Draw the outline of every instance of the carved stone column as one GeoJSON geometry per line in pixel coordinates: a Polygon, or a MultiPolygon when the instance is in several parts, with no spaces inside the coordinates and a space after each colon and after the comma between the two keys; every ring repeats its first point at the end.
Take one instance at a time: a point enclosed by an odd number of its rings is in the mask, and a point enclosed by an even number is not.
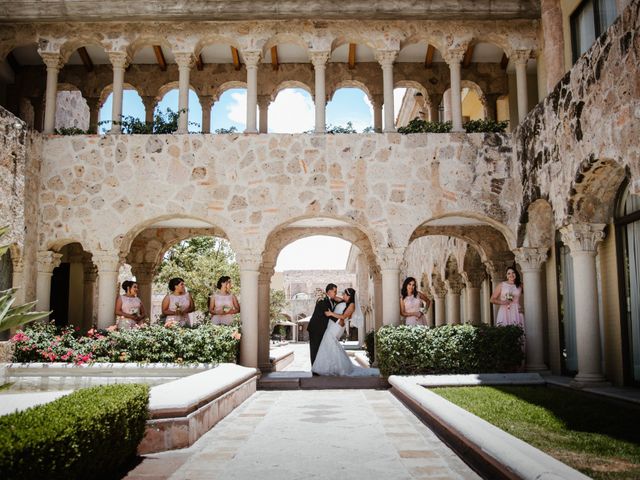
{"type": "Polygon", "coordinates": [[[467,321],[474,325],[479,325],[481,322],[481,287],[485,277],[485,272],[480,269],[475,270],[471,270],[462,274],[466,282],[467,310],[467,321]]]}
{"type": "Polygon", "coordinates": [[[384,109],[384,132],[395,132],[394,107],[394,101],[393,92],[394,88],[393,77],[393,64],[399,51],[393,50],[382,50],[377,52],[377,58],[382,68],[383,74],[384,109]]]}
{"type": "Polygon", "coordinates": [[[259,133],[268,133],[268,108],[271,102],[271,99],[269,95],[260,95],[257,97],[257,101],[259,113],[259,133]]]}
{"type": "Polygon", "coordinates": [[[517,262],[520,266],[523,274],[524,296],[526,352],[526,366],[528,371],[544,371],[549,370],[544,362],[544,328],[543,313],[546,309],[542,299],[542,267],[547,257],[547,248],[522,247],[514,250],[517,262]]]}
{"type": "Polygon", "coordinates": [[[179,74],[179,97],[178,110],[179,114],[178,121],[178,128],[176,133],[181,134],[188,133],[188,121],[189,97],[190,71],[194,63],[194,58],[192,52],[182,52],[174,54],[175,60],[178,66],[179,74]]]}
{"type": "Polygon", "coordinates": [[[139,297],[142,302],[146,312],[149,317],[150,321],[154,320],[152,317],[152,284],[155,271],[153,263],[148,262],[143,263],[137,263],[131,265],[133,275],[135,276],[139,289],[139,297]]]}
{"type": "Polygon", "coordinates": [[[373,116],[374,130],[377,134],[382,132],[382,117],[383,95],[375,94],[372,97],[373,116]]]}
{"type": "Polygon", "coordinates": [[[528,97],[527,74],[526,68],[530,55],[530,50],[515,50],[512,55],[512,59],[515,64],[516,73],[517,93],[518,117],[520,122],[522,122],[528,113],[528,97]]]}
{"type": "Polygon", "coordinates": [[[17,289],[14,295],[15,301],[15,305],[20,305],[26,302],[25,296],[24,279],[24,262],[23,257],[19,256],[11,256],[12,266],[12,287],[17,289]]]}
{"type": "Polygon", "coordinates": [[[99,97],[88,97],[85,99],[89,108],[89,131],[92,132],[97,133],[98,129],[98,125],[99,117],[100,106],[99,97]]]}
{"type": "Polygon", "coordinates": [[[598,297],[595,261],[598,243],[604,238],[604,232],[605,224],[594,224],[580,223],[565,226],[560,229],[562,240],[569,248],[572,259],[575,282],[574,300],[575,304],[576,333],[578,360],[578,373],[574,379],[574,386],[583,386],[606,381],[602,371],[602,358],[600,346],[600,332],[598,314],[598,297]]]}
{"type": "MultiPolygon", "coordinates": [[[[491,282],[494,290],[502,282],[506,280],[506,269],[513,266],[514,261],[511,257],[511,253],[502,255],[491,259],[484,264],[491,278],[491,282]]],[[[495,323],[499,306],[497,305],[493,305],[492,312],[492,324],[496,324],[495,323]]],[[[493,292],[490,292],[490,297],[491,295],[493,292]]]]}
{"type": "Polygon", "coordinates": [[[112,125],[110,133],[121,133],[122,112],[123,94],[124,80],[125,70],[128,66],[129,60],[126,53],[122,52],[108,52],[110,62],[111,62],[113,70],[113,86],[112,109],[112,125]]]}
{"type": "Polygon", "coordinates": [[[145,110],[145,123],[153,123],[154,119],[154,111],[157,104],[156,96],[143,96],[141,97],[145,110]]]}
{"type": "Polygon", "coordinates": [[[259,338],[258,315],[258,284],[260,260],[260,255],[247,252],[243,253],[239,252],[236,257],[240,270],[241,298],[241,311],[242,337],[240,345],[240,363],[244,366],[258,368],[258,350],[259,338]]]}
{"type": "Polygon", "coordinates": [[[497,101],[501,94],[485,94],[485,98],[486,116],[488,120],[497,121],[497,101]]]}
{"type": "Polygon", "coordinates": [[[256,116],[257,104],[257,92],[258,88],[257,80],[258,68],[261,52],[259,51],[243,51],[242,54],[244,59],[247,72],[247,117],[245,133],[258,133],[257,126],[256,116]]]}
{"type": "Polygon", "coordinates": [[[433,275],[432,280],[434,300],[435,314],[435,326],[438,327],[446,324],[446,311],[445,298],[447,294],[447,287],[445,283],[441,278],[440,275],[433,275]]]}
{"type": "Polygon", "coordinates": [[[441,94],[429,94],[429,121],[434,122],[439,122],[439,107],[443,99],[441,94]]]}
{"type": "Polygon", "coordinates": [[[397,249],[393,249],[389,248],[384,250],[380,260],[382,279],[382,292],[383,302],[382,306],[383,312],[383,325],[399,325],[400,321],[399,302],[400,294],[399,275],[402,258],[402,253],[397,249]]]}
{"type": "Polygon", "coordinates": [[[90,261],[86,261],[83,265],[83,281],[84,285],[83,306],[83,326],[86,328],[90,327],[95,323],[94,306],[95,288],[98,271],[94,264],[90,261]]]}
{"type": "Polygon", "coordinates": [[[270,286],[271,278],[274,272],[273,266],[267,267],[263,266],[259,271],[258,284],[258,299],[259,303],[258,310],[258,368],[264,373],[271,371],[272,367],[270,360],[270,286]]]}
{"type": "Polygon", "coordinates": [[[211,112],[214,101],[213,96],[207,95],[199,96],[199,101],[201,106],[202,112],[202,118],[201,129],[202,133],[211,133],[211,112]]]}
{"type": "Polygon", "coordinates": [[[325,117],[326,113],[326,89],[325,84],[326,64],[331,53],[327,51],[317,51],[310,53],[311,60],[315,71],[315,133],[326,133],[326,121],[325,117]]]}
{"type": "Polygon", "coordinates": [[[445,282],[447,289],[446,310],[447,308],[446,323],[450,325],[457,325],[461,323],[460,308],[460,296],[461,292],[464,287],[464,283],[460,275],[457,275],[449,277],[445,282]]]}
{"type": "Polygon", "coordinates": [[[98,292],[97,327],[103,329],[115,324],[115,302],[118,292],[118,272],[121,263],[118,252],[98,251],[93,254],[92,259],[98,270],[98,292]]]}
{"type": "Polygon", "coordinates": [[[445,62],[449,65],[450,71],[451,106],[452,122],[452,132],[463,132],[462,121],[461,85],[461,63],[467,50],[466,46],[460,46],[449,49],[445,55],[445,62]]]}
{"type": "Polygon", "coordinates": [[[41,311],[50,311],[51,282],[53,270],[60,265],[62,256],[62,254],[56,253],[48,250],[46,251],[39,251],[37,254],[37,259],[38,263],[37,268],[36,298],[37,297],[36,310],[41,311]]]}
{"type": "Polygon", "coordinates": [[[382,281],[382,276],[379,267],[375,266],[371,266],[370,271],[373,281],[373,296],[374,302],[373,306],[374,312],[374,329],[377,331],[383,324],[383,320],[382,281]]]}
{"type": "Polygon", "coordinates": [[[55,129],[55,121],[57,94],[58,74],[63,65],[61,57],[59,53],[47,52],[39,52],[46,66],[47,75],[46,80],[45,109],[43,133],[48,134],[53,134],[55,129]]]}

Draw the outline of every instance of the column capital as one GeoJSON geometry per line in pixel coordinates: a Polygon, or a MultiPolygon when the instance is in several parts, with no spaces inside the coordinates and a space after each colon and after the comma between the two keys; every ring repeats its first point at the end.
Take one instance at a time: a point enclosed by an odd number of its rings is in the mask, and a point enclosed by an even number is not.
{"type": "Polygon", "coordinates": [[[96,266],[92,263],[90,262],[86,262],[83,264],[84,280],[85,283],[89,282],[91,283],[95,282],[96,278],[97,278],[98,270],[96,266]]]}
{"type": "Polygon", "coordinates": [[[243,57],[246,68],[257,68],[259,62],[261,57],[261,50],[248,50],[241,52],[243,57]]]}
{"type": "Polygon", "coordinates": [[[145,262],[141,263],[135,263],[131,265],[132,272],[138,282],[147,284],[152,282],[155,271],[154,265],[150,262],[145,262]]]}
{"type": "Polygon", "coordinates": [[[269,95],[258,95],[257,98],[257,103],[260,109],[267,108],[271,102],[271,96],[269,95]]]}
{"type": "Polygon", "coordinates": [[[121,263],[121,259],[118,252],[98,251],[93,253],[92,257],[92,261],[96,266],[98,270],[98,273],[105,272],[118,272],[121,263]]]}
{"type": "Polygon", "coordinates": [[[447,288],[451,293],[455,295],[459,295],[465,286],[462,277],[458,274],[445,280],[445,284],[447,288]]]}
{"type": "Polygon", "coordinates": [[[63,66],[63,62],[62,57],[59,52],[39,52],[40,55],[48,70],[53,69],[60,70],[63,66]]]}
{"type": "Polygon", "coordinates": [[[196,61],[192,52],[174,52],[174,56],[176,63],[180,69],[186,68],[191,69],[196,61]]]}
{"type": "Polygon", "coordinates": [[[240,270],[259,271],[261,263],[262,258],[260,254],[253,253],[252,250],[248,252],[238,252],[236,255],[236,260],[239,266],[240,270]]]}
{"type": "Polygon", "coordinates": [[[48,250],[44,251],[38,251],[37,256],[38,272],[51,274],[53,271],[53,269],[59,266],[61,262],[62,254],[58,253],[48,250]]]}
{"type": "Polygon", "coordinates": [[[451,65],[452,64],[460,64],[463,60],[465,54],[467,50],[467,46],[455,46],[450,48],[445,52],[444,52],[443,56],[447,64],[451,65]]]}
{"type": "Polygon", "coordinates": [[[202,108],[205,109],[211,109],[211,108],[215,102],[214,96],[210,95],[200,95],[199,97],[198,95],[199,102],[202,108]]]}
{"type": "Polygon", "coordinates": [[[540,247],[521,247],[513,250],[516,261],[521,267],[523,271],[540,271],[542,264],[546,261],[548,248],[540,247]]]}
{"type": "Polygon", "coordinates": [[[85,97],[85,100],[90,110],[99,107],[100,98],[98,97],[85,97]]]}
{"type": "Polygon", "coordinates": [[[113,51],[107,52],[110,62],[114,68],[126,69],[129,63],[129,58],[126,52],[113,51]]]}
{"type": "Polygon", "coordinates": [[[327,66],[326,64],[330,56],[330,51],[313,51],[309,53],[311,61],[314,66],[314,68],[327,66]]]}
{"type": "Polygon", "coordinates": [[[509,258],[503,258],[503,256],[499,256],[486,261],[484,264],[491,277],[495,281],[503,281],[505,278],[506,269],[513,266],[513,259],[509,258]]]}
{"type": "Polygon", "coordinates": [[[11,256],[12,266],[13,272],[15,273],[19,273],[23,272],[24,268],[24,261],[22,256],[11,256]]]}
{"type": "Polygon", "coordinates": [[[369,266],[369,272],[370,276],[374,279],[377,277],[378,278],[380,278],[381,272],[381,268],[377,265],[374,264],[369,266]]]}
{"type": "Polygon", "coordinates": [[[386,249],[381,249],[378,256],[380,265],[382,271],[387,270],[397,270],[399,269],[403,259],[403,253],[401,249],[395,248],[384,248],[386,249]]]}
{"type": "Polygon", "coordinates": [[[515,65],[526,65],[529,59],[531,54],[531,50],[527,49],[519,49],[512,51],[510,59],[513,60],[515,65]]]}
{"type": "Polygon", "coordinates": [[[148,96],[144,95],[146,96],[141,96],[142,101],[145,108],[146,109],[150,109],[154,107],[155,107],[156,103],[157,103],[157,99],[155,96],[151,95],[148,96]]]}
{"type": "Polygon", "coordinates": [[[383,68],[392,66],[396,59],[398,54],[398,50],[377,50],[376,53],[376,58],[380,64],[383,68]]]}
{"type": "Polygon", "coordinates": [[[463,272],[461,274],[468,286],[472,288],[480,288],[486,276],[485,270],[478,268],[463,272]]]}
{"type": "Polygon", "coordinates": [[[603,240],[605,236],[604,231],[606,224],[576,223],[563,226],[560,230],[562,241],[570,248],[571,254],[578,253],[590,253],[595,254],[599,242],[603,240]]]}
{"type": "Polygon", "coordinates": [[[434,297],[442,299],[446,296],[447,292],[447,286],[444,282],[439,275],[432,275],[432,290],[434,297]]]}

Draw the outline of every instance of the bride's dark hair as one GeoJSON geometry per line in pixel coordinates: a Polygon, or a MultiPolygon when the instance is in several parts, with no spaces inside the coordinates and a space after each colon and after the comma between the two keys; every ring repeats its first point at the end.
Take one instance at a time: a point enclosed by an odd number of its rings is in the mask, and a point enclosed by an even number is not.
{"type": "Polygon", "coordinates": [[[347,307],[350,304],[355,302],[355,298],[356,292],[353,288],[349,287],[344,290],[344,294],[345,292],[348,296],[349,294],[349,300],[350,301],[346,302],[347,307]]]}

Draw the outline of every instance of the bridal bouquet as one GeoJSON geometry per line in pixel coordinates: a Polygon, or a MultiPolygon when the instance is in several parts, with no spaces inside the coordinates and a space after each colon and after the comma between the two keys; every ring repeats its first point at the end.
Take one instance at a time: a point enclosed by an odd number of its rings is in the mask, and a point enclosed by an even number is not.
{"type": "MultiPolygon", "coordinates": [[[[511,303],[513,300],[513,294],[510,292],[506,294],[505,297],[506,300],[511,303]]],[[[510,304],[506,306],[509,310],[510,307],[510,304]]]]}

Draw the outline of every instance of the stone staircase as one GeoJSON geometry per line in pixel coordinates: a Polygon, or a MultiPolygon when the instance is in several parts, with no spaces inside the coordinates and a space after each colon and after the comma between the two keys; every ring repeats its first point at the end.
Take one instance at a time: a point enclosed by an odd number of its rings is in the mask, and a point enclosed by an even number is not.
{"type": "Polygon", "coordinates": [[[272,372],[264,374],[259,378],[257,386],[258,390],[310,390],[333,389],[389,389],[389,384],[387,379],[375,374],[374,368],[370,376],[345,377],[315,376],[307,371],[286,371],[272,372]]]}

